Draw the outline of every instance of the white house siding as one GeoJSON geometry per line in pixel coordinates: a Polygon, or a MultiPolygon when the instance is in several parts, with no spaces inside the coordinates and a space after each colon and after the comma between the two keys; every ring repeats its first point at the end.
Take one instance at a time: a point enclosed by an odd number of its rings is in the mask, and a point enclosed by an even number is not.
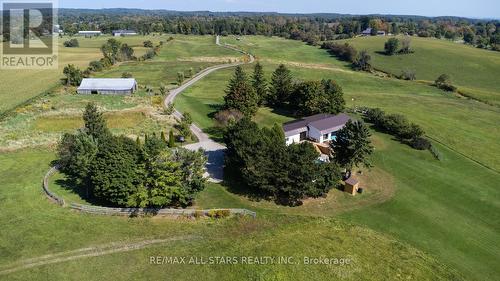
{"type": "Polygon", "coordinates": [[[286,139],[286,145],[289,145],[295,143],[299,143],[300,141],[300,134],[295,134],[297,135],[287,136],[286,139]]]}
{"type": "Polygon", "coordinates": [[[311,126],[309,126],[309,138],[310,138],[318,142],[323,142],[322,139],[322,135],[320,131],[315,128],[311,126]]]}

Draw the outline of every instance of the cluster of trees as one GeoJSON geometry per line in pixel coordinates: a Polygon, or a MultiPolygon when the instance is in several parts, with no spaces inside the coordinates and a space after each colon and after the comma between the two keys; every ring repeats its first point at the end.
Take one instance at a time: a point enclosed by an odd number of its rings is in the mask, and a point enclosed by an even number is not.
{"type": "Polygon", "coordinates": [[[75,38],[69,40],[64,42],[63,45],[66,47],[79,47],[79,41],[75,38]]]}
{"type": "Polygon", "coordinates": [[[378,108],[371,109],[366,109],[365,116],[366,121],[371,123],[380,131],[393,135],[400,141],[408,144],[414,148],[419,150],[430,149],[431,143],[424,137],[425,133],[424,130],[417,124],[409,122],[405,116],[400,114],[387,114],[382,110],[378,108]]]}
{"type": "Polygon", "coordinates": [[[349,121],[343,129],[337,132],[337,138],[331,143],[332,153],[329,162],[318,161],[319,154],[311,143],[305,142],[287,146],[282,128],[277,124],[272,128],[261,128],[245,116],[239,121],[234,123],[225,130],[224,138],[227,148],[225,162],[226,175],[242,184],[256,196],[274,200],[278,203],[288,205],[300,205],[303,199],[310,197],[316,198],[326,195],[330,189],[338,185],[341,179],[350,177],[352,169],[359,166],[372,167],[369,158],[373,151],[370,139],[371,134],[362,121],[349,121]],[[346,171],[342,175],[342,169],[346,171]]]}
{"type": "MultiPolygon", "coordinates": [[[[63,73],[65,75],[64,84],[70,86],[78,86],[83,78],[88,77],[94,72],[100,72],[110,67],[116,63],[121,61],[138,60],[134,55],[134,51],[132,47],[113,38],[112,38],[100,47],[103,57],[99,60],[95,60],[90,62],[88,67],[83,71],[71,63],[64,68],[63,73]]],[[[154,46],[139,58],[139,60],[144,60],[151,59],[158,54],[163,42],[161,42],[156,46],[154,46]]],[[[71,44],[78,44],[78,39],[72,39],[64,43],[65,44],[71,42],[71,44]]],[[[122,75],[123,78],[128,78],[132,77],[131,74],[127,72],[122,75]]],[[[151,45],[154,44],[150,41],[151,45]]],[[[148,42],[147,46],[150,46],[148,42]]],[[[146,44],[147,41],[143,43],[146,44]]]]}
{"type": "Polygon", "coordinates": [[[205,182],[203,176],[206,159],[202,151],[193,152],[178,148],[174,149],[169,149],[164,137],[158,138],[155,134],[146,137],[143,144],[140,140],[134,141],[124,136],[113,136],[107,127],[103,116],[94,104],[88,104],[83,115],[84,127],[75,134],[65,134],[58,147],[58,162],[61,170],[74,182],[74,186],[80,194],[85,194],[88,199],[108,205],[116,206],[161,208],[166,206],[177,207],[183,207],[191,204],[195,194],[204,188],[205,182]]]}
{"type": "Polygon", "coordinates": [[[262,129],[248,118],[243,118],[225,131],[224,138],[227,148],[225,162],[226,175],[238,180],[238,184],[242,184],[256,196],[274,200],[278,203],[288,205],[299,205],[302,199],[309,197],[319,197],[325,195],[332,188],[337,185],[341,175],[339,166],[335,163],[321,163],[317,161],[319,155],[310,143],[294,144],[289,146],[285,146],[285,137],[281,127],[276,125],[271,129],[266,128],[262,129]]]}
{"type": "Polygon", "coordinates": [[[325,49],[333,55],[341,60],[346,61],[352,63],[352,67],[357,70],[367,71],[371,71],[372,69],[371,61],[371,57],[365,49],[359,52],[351,45],[347,43],[339,44],[334,42],[328,41],[329,42],[324,42],[321,46],[322,49],[325,49]]]}
{"type": "Polygon", "coordinates": [[[332,14],[293,15],[269,13],[224,13],[202,12],[144,11],[140,10],[129,11],[109,9],[105,11],[99,10],[61,10],[59,16],[64,30],[69,33],[75,33],[79,30],[100,30],[107,34],[116,29],[133,29],[142,34],[162,33],[194,34],[199,35],[214,34],[255,35],[278,36],[296,40],[301,40],[310,44],[316,44],[321,41],[325,41],[349,38],[361,33],[365,28],[372,28],[372,32],[383,31],[394,34],[406,34],[412,36],[443,38],[453,40],[462,39],[466,42],[482,48],[500,50],[500,24],[498,20],[481,20],[453,17],[440,17],[432,18],[416,16],[383,16],[379,15],[359,16],[332,14]]]}
{"type": "Polygon", "coordinates": [[[269,84],[266,78],[261,63],[256,63],[251,79],[248,79],[242,68],[238,66],[226,90],[224,110],[226,110],[224,115],[228,115],[228,110],[236,110],[241,112],[246,116],[251,116],[255,114],[259,106],[266,104],[273,107],[286,108],[292,110],[298,115],[309,115],[319,113],[329,113],[336,114],[343,111],[345,106],[342,89],[338,84],[331,80],[313,81],[296,81],[292,75],[291,71],[284,65],[280,65],[273,73],[269,84]]]}
{"type": "Polygon", "coordinates": [[[385,54],[387,55],[402,54],[407,54],[415,52],[411,49],[411,39],[407,36],[405,36],[401,41],[397,38],[391,38],[386,41],[384,45],[385,54]],[[401,43],[401,47],[399,50],[400,42],[401,43]]]}

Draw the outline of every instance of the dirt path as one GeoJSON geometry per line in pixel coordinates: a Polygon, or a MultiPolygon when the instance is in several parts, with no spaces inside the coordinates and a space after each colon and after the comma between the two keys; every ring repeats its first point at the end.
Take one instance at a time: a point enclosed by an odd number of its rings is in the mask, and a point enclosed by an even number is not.
{"type": "Polygon", "coordinates": [[[200,238],[196,236],[180,236],[164,239],[157,239],[147,240],[125,243],[112,243],[73,250],[51,254],[29,259],[21,260],[5,267],[0,267],[0,276],[31,268],[52,264],[70,261],[84,258],[108,255],[116,253],[133,251],[149,247],[154,245],[183,240],[188,240],[200,238]]]}
{"type": "MultiPolygon", "coordinates": [[[[223,158],[225,147],[222,145],[214,141],[206,134],[196,124],[192,124],[190,128],[192,132],[198,139],[198,143],[187,145],[184,147],[191,150],[197,150],[201,148],[205,150],[208,158],[207,169],[207,175],[212,182],[221,182],[223,177],[223,158]]],[[[219,70],[233,67],[244,64],[249,64],[253,63],[255,59],[253,55],[249,54],[230,46],[222,45],[220,42],[220,37],[216,36],[216,45],[239,52],[248,56],[250,60],[247,62],[239,62],[219,65],[207,68],[179,87],[170,91],[169,95],[165,98],[164,103],[166,107],[173,102],[177,95],[178,95],[211,73],[219,70]]],[[[176,110],[174,112],[174,117],[180,120],[183,114],[176,110]]]]}

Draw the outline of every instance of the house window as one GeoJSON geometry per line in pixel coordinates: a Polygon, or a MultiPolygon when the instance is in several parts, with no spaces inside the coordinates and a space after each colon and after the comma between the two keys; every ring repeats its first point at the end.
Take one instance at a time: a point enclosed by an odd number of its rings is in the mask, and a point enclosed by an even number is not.
{"type": "Polygon", "coordinates": [[[299,136],[300,141],[306,140],[307,136],[307,132],[303,132],[301,133],[300,134],[300,138],[299,136]]]}
{"type": "Polygon", "coordinates": [[[329,137],[329,134],[324,134],[323,137],[323,141],[328,141],[329,137]]]}

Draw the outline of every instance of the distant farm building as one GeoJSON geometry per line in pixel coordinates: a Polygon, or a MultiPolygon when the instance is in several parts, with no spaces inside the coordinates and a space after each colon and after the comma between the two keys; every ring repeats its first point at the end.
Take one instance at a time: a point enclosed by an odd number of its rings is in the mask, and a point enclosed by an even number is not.
{"type": "Polygon", "coordinates": [[[342,113],[338,115],[326,114],[318,114],[282,124],[286,139],[286,144],[289,145],[293,143],[297,143],[308,140],[318,143],[323,143],[328,142],[336,138],[336,132],[343,128],[350,119],[348,115],[342,113]]]}
{"type": "MultiPolygon", "coordinates": [[[[368,28],[364,30],[363,30],[361,34],[363,36],[371,36],[373,31],[373,29],[372,28],[368,28]]],[[[381,36],[385,36],[386,34],[386,32],[384,31],[378,31],[377,30],[376,35],[381,36]]]]}
{"type": "Polygon", "coordinates": [[[115,95],[131,95],[137,91],[138,87],[136,80],[132,78],[86,78],[82,80],[81,84],[77,90],[78,94],[92,94],[115,95]]]}
{"type": "Polygon", "coordinates": [[[100,31],[79,31],[78,34],[79,35],[88,37],[97,36],[101,35],[103,33],[100,31]]]}
{"type": "Polygon", "coordinates": [[[116,37],[123,36],[130,36],[137,35],[137,32],[133,30],[113,30],[112,33],[112,35],[116,37]]]}

